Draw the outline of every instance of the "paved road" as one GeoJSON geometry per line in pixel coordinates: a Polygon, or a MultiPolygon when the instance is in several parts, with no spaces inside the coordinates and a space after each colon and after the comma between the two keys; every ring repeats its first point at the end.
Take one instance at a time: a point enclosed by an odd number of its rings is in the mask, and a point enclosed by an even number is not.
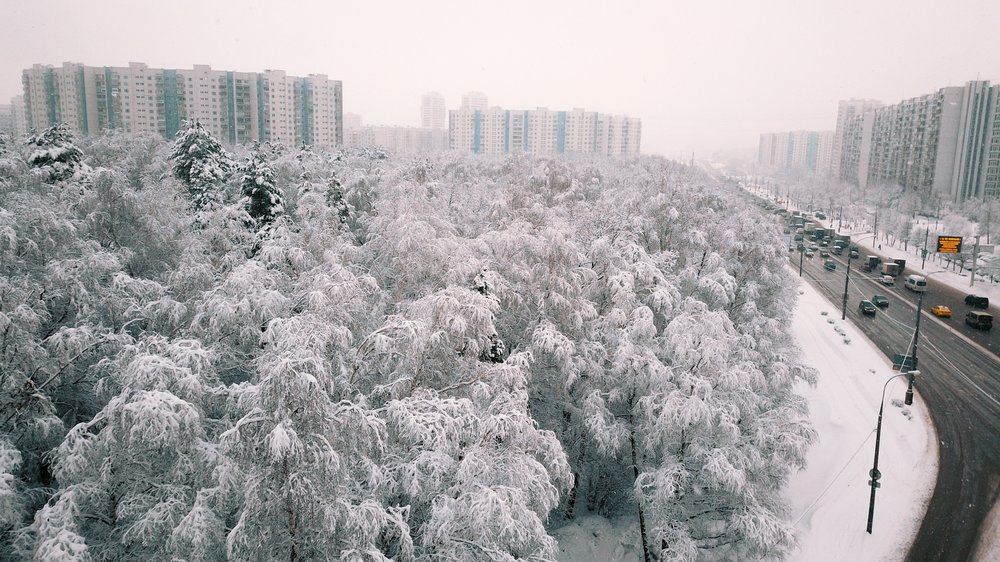
{"type": "MultiPolygon", "coordinates": [[[[985,518],[997,500],[1000,487],[1000,360],[997,355],[1000,345],[1000,325],[987,334],[965,327],[963,318],[968,308],[963,302],[964,294],[935,282],[932,276],[924,298],[917,353],[921,376],[917,383],[918,394],[927,405],[939,439],[939,473],[927,513],[907,557],[911,562],[971,560],[985,518]],[[930,306],[947,303],[955,313],[951,320],[938,319],[929,313],[930,306]]],[[[902,287],[902,274],[899,287],[886,287],[877,283],[875,275],[860,272],[856,267],[851,271],[847,316],[887,355],[906,352],[913,336],[918,296],[902,287]],[[889,307],[878,311],[874,317],[861,315],[858,311],[858,302],[875,294],[887,295],[890,301],[889,307]]],[[[803,275],[835,303],[841,303],[844,288],[846,265],[844,257],[835,256],[838,266],[835,272],[824,271],[822,258],[804,259],[803,275]]],[[[797,269],[799,253],[795,252],[789,255],[797,269]]],[[[876,506],[874,532],[878,532],[878,511],[876,506]]],[[[989,312],[999,317],[994,305],[989,312]]]]}

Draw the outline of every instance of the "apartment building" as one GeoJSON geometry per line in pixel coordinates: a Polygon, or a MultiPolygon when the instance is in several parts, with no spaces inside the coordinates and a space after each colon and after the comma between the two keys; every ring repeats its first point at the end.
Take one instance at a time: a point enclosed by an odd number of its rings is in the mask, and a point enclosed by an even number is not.
{"type": "Polygon", "coordinates": [[[841,177],[862,187],[893,183],[906,189],[939,196],[959,203],[968,199],[1000,198],[1000,86],[992,86],[986,81],[972,81],[961,87],[945,87],[934,93],[905,100],[897,104],[874,109],[846,120],[842,139],[843,155],[840,167],[841,177]]]}
{"type": "Polygon", "coordinates": [[[814,173],[824,174],[830,171],[834,141],[834,131],[807,131],[801,130],[778,133],[765,133],[760,136],[758,152],[758,164],[762,171],[796,168],[814,173]]]}
{"type": "Polygon", "coordinates": [[[433,129],[447,129],[445,97],[441,94],[437,92],[429,92],[422,97],[421,106],[421,127],[433,129]]]}
{"type": "Polygon", "coordinates": [[[838,105],[837,119],[834,133],[830,167],[835,177],[840,177],[840,172],[843,149],[843,141],[844,131],[848,121],[853,117],[878,108],[883,106],[881,101],[873,99],[852,99],[846,100],[841,100],[838,105]]]}
{"type": "Polygon", "coordinates": [[[448,130],[439,128],[387,126],[366,126],[345,129],[345,136],[344,145],[350,147],[380,147],[394,154],[424,154],[448,150],[448,130]]]}
{"type": "Polygon", "coordinates": [[[485,93],[476,91],[466,93],[462,98],[460,108],[461,110],[478,111],[486,111],[488,108],[488,98],[485,93]]]}
{"type": "Polygon", "coordinates": [[[191,69],[158,69],[134,62],[125,67],[95,67],[68,62],[59,67],[36,64],[22,73],[26,126],[38,129],[65,122],[71,130],[84,135],[96,135],[108,130],[156,133],[172,139],[184,121],[197,120],[220,140],[241,143],[255,140],[296,144],[339,145],[343,143],[342,84],[323,75],[291,76],[280,70],[267,70],[261,73],[214,70],[208,65],[196,65],[191,69]]]}
{"type": "Polygon", "coordinates": [[[449,144],[452,149],[465,152],[498,155],[521,152],[541,155],[572,154],[634,155],[640,153],[641,135],[641,120],[627,116],[602,114],[578,108],[571,111],[554,111],[543,107],[532,110],[509,110],[497,107],[484,110],[461,109],[449,111],[449,144]]]}

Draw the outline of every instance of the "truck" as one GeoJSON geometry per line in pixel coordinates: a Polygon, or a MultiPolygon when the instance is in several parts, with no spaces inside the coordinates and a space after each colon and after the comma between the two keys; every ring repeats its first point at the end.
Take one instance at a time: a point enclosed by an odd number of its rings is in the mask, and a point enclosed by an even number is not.
{"type": "Polygon", "coordinates": [[[881,270],[882,274],[894,277],[898,276],[901,270],[899,264],[892,262],[887,262],[882,264],[882,268],[881,270]]]}
{"type": "Polygon", "coordinates": [[[874,271],[877,267],[881,260],[879,256],[872,255],[868,255],[865,259],[861,266],[862,271],[869,272],[874,271]]]}
{"type": "Polygon", "coordinates": [[[892,260],[897,264],[899,268],[899,272],[902,273],[905,268],[906,260],[904,259],[896,259],[892,260]]]}

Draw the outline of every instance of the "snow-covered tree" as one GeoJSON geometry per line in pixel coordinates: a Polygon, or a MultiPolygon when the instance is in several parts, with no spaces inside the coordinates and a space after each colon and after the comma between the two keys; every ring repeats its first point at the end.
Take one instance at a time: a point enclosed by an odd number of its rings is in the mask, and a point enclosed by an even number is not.
{"type": "Polygon", "coordinates": [[[281,191],[276,185],[274,175],[263,154],[256,146],[241,169],[242,175],[240,182],[241,193],[244,200],[244,206],[256,229],[265,229],[284,213],[284,200],[281,191]]]}
{"type": "Polygon", "coordinates": [[[53,183],[70,179],[85,169],[82,151],[74,145],[72,132],[63,123],[48,128],[39,134],[32,133],[26,143],[33,148],[28,160],[29,165],[42,173],[46,182],[53,183]]]}
{"type": "Polygon", "coordinates": [[[178,132],[169,156],[173,163],[173,175],[184,183],[195,209],[202,209],[219,200],[218,186],[228,178],[234,166],[230,157],[220,143],[196,120],[193,124],[189,122],[178,132]]]}

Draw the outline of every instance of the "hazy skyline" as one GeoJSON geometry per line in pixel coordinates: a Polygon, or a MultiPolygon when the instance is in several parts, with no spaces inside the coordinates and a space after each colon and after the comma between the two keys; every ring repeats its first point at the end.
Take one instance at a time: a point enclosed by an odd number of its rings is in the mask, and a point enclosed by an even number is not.
{"type": "Polygon", "coordinates": [[[421,95],[432,90],[443,93],[449,110],[458,108],[462,94],[474,90],[486,93],[491,104],[513,109],[585,109],[642,118],[642,152],[671,156],[706,155],[716,150],[756,150],[759,133],[795,130],[834,130],[838,99],[875,98],[889,104],[976,79],[1000,81],[1000,50],[994,33],[1000,21],[1000,1],[959,0],[946,4],[929,0],[847,1],[817,5],[799,0],[674,2],[509,1],[488,5],[466,1],[380,2],[376,1],[306,2],[220,1],[153,3],[101,0],[86,2],[40,0],[4,6],[6,28],[0,39],[0,104],[21,93],[21,71],[35,63],[58,65],[67,60],[94,66],[126,66],[130,60],[158,68],[187,68],[204,63],[221,70],[254,71],[281,69],[292,75],[325,74],[344,83],[344,112],[361,114],[365,124],[419,125],[421,95]]]}

